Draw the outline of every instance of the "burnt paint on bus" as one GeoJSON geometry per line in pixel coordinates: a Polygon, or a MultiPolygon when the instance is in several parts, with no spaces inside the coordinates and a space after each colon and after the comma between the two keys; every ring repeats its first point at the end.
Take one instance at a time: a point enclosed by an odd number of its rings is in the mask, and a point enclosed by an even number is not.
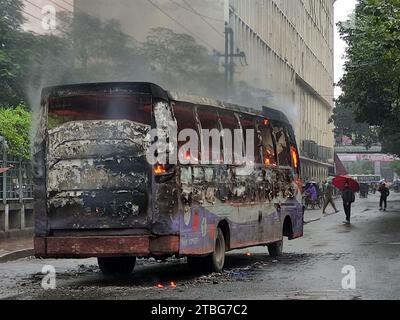
{"type": "MultiPolygon", "coordinates": [[[[149,143],[147,132],[157,121],[153,116],[150,126],[128,120],[118,120],[118,111],[115,120],[90,120],[65,123],[52,130],[46,131],[46,112],[52,113],[51,99],[78,98],[96,95],[106,95],[111,98],[123,95],[149,95],[152,105],[159,101],[180,103],[177,98],[152,84],[114,83],[57,87],[44,90],[42,100],[42,113],[35,148],[35,196],[37,255],[70,257],[126,255],[131,254],[144,256],[170,254],[195,255],[211,253],[217,227],[221,227],[225,234],[228,249],[266,244],[281,240],[283,231],[290,239],[302,236],[303,226],[300,204],[296,199],[297,191],[291,167],[284,169],[261,166],[256,166],[251,175],[241,175],[239,167],[222,165],[212,166],[177,166],[171,178],[163,181],[153,175],[151,167],[145,162],[144,155],[149,143]],[[100,248],[114,236],[125,236],[114,249],[100,248]],[[241,221],[240,217],[249,212],[254,216],[254,221],[241,221]],[[95,241],[97,235],[98,239],[97,246],[88,244],[86,236],[95,241]],[[68,247],[81,242],[81,249],[68,247]],[[73,240],[69,246],[67,239],[73,240]]],[[[250,109],[202,98],[198,101],[204,105],[250,115],[255,118],[268,117],[268,112],[264,109],[262,114],[250,109]]],[[[291,129],[288,121],[285,126],[291,129]]]]}

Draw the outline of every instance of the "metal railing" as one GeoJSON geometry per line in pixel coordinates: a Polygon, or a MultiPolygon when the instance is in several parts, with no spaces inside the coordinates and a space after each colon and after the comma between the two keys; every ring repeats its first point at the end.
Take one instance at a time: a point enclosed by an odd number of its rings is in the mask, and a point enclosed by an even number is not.
{"type": "Polygon", "coordinates": [[[17,202],[21,202],[21,203],[25,200],[29,200],[33,199],[33,184],[31,163],[28,161],[22,161],[14,157],[9,156],[5,151],[0,149],[0,154],[2,154],[0,161],[0,167],[5,168],[12,167],[8,170],[0,174],[0,199],[5,205],[8,201],[17,202]]]}

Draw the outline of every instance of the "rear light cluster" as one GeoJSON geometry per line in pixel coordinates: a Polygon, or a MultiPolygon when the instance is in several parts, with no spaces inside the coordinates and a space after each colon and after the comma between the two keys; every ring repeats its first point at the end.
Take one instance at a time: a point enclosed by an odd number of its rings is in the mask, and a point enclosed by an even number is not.
{"type": "Polygon", "coordinates": [[[167,169],[166,165],[156,164],[154,167],[154,173],[156,176],[163,175],[167,173],[167,169]]]}
{"type": "Polygon", "coordinates": [[[298,169],[299,165],[299,158],[298,153],[295,147],[291,147],[291,153],[293,164],[293,166],[296,168],[294,169],[298,169]]]}
{"type": "Polygon", "coordinates": [[[175,166],[171,165],[157,164],[153,166],[153,172],[157,183],[163,183],[171,179],[175,176],[175,166]]]}

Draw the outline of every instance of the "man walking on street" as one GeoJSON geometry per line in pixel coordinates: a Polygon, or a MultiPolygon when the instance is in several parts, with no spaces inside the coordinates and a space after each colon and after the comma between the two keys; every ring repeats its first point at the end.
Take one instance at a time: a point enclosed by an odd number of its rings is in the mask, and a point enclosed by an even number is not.
{"type": "Polygon", "coordinates": [[[380,202],[380,211],[386,211],[387,209],[387,198],[389,197],[390,193],[390,192],[385,183],[383,183],[379,189],[378,191],[381,193],[380,202]]]}
{"type": "Polygon", "coordinates": [[[351,221],[351,206],[355,201],[355,195],[353,191],[350,187],[348,182],[346,182],[345,185],[342,195],[343,203],[346,216],[346,221],[343,223],[350,225],[351,221]]]}
{"type": "Polygon", "coordinates": [[[325,197],[324,202],[323,213],[325,216],[326,212],[326,208],[330,203],[337,214],[339,211],[336,207],[334,202],[333,197],[334,188],[331,182],[329,182],[325,184],[324,189],[324,195],[325,197]]]}

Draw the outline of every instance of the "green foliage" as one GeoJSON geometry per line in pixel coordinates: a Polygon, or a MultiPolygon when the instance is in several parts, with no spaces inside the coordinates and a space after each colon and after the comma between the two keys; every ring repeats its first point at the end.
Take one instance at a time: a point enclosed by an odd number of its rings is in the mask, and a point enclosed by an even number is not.
{"type": "Polygon", "coordinates": [[[398,176],[400,176],[400,160],[396,160],[398,161],[395,161],[390,164],[392,169],[393,169],[398,176]]]}
{"type": "Polygon", "coordinates": [[[345,162],[344,165],[349,174],[354,175],[367,175],[374,174],[375,169],[374,167],[374,163],[369,161],[359,161],[357,162],[345,162]]]}
{"type": "Polygon", "coordinates": [[[0,107],[0,136],[4,137],[7,142],[8,148],[8,152],[12,155],[27,159],[31,158],[30,157],[30,151],[29,136],[31,121],[31,113],[27,111],[23,105],[19,105],[14,108],[10,108],[0,107]]]}
{"type": "Polygon", "coordinates": [[[334,132],[337,140],[340,141],[341,137],[344,136],[352,137],[353,144],[358,145],[365,145],[368,147],[372,146],[372,144],[379,142],[379,129],[372,127],[366,123],[360,123],[356,121],[354,110],[351,106],[342,104],[343,103],[337,103],[333,111],[332,121],[334,122],[335,126],[334,132]]]}
{"type": "Polygon", "coordinates": [[[143,45],[143,55],[148,58],[149,66],[153,72],[160,75],[162,82],[167,83],[170,87],[199,88],[199,86],[210,88],[220,87],[223,80],[222,74],[218,70],[218,61],[208,51],[204,46],[197,44],[195,39],[191,35],[176,33],[167,28],[152,28],[143,45]]]}
{"type": "Polygon", "coordinates": [[[76,12],[73,16],[65,13],[60,14],[62,38],[66,43],[67,53],[73,57],[73,71],[71,75],[73,78],[75,71],[77,76],[82,76],[84,72],[96,79],[96,73],[99,72],[101,76],[110,76],[108,68],[113,67],[118,68],[122,63],[125,68],[130,69],[130,64],[138,57],[138,52],[135,40],[121,31],[121,26],[117,20],[112,20],[104,21],[81,12],[76,12]]]}
{"type": "Polygon", "coordinates": [[[12,104],[20,102],[18,86],[18,82],[22,74],[21,67],[18,62],[18,58],[19,53],[16,48],[19,42],[17,37],[20,32],[20,26],[23,21],[23,17],[21,13],[21,9],[23,5],[21,0],[0,0],[0,102],[12,104]]]}
{"type": "Polygon", "coordinates": [[[400,121],[400,0],[360,0],[355,12],[354,20],[339,24],[341,36],[348,43],[347,56],[348,60],[345,65],[345,74],[339,84],[344,92],[337,101],[338,109],[335,121],[339,129],[348,132],[350,131],[370,139],[367,127],[354,129],[354,125],[348,130],[343,130],[343,126],[339,123],[346,114],[354,114],[356,121],[378,129],[377,132],[382,143],[384,151],[400,155],[400,136],[398,132],[398,125],[400,121]],[[338,116],[341,111],[342,115],[338,116]]]}

